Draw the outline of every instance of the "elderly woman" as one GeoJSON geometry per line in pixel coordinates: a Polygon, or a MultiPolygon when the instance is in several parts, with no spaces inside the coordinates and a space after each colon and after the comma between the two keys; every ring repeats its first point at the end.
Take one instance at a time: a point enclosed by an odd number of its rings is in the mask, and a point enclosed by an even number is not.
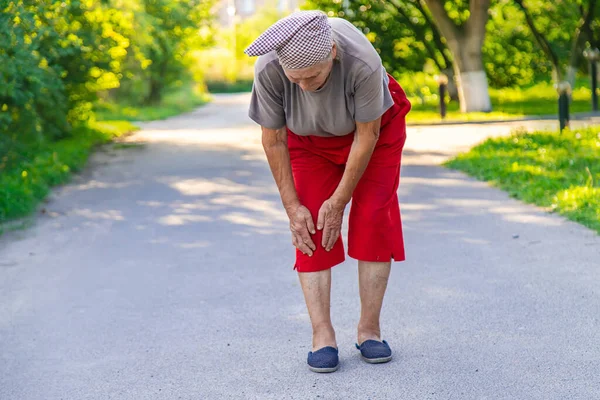
{"type": "Polygon", "coordinates": [[[329,17],[321,11],[300,11],[280,20],[266,30],[244,52],[250,56],[257,56],[249,116],[262,127],[262,143],[284,207],[290,220],[292,242],[296,249],[295,269],[298,273],[313,330],[312,349],[308,354],[308,367],[315,372],[333,372],[339,367],[338,347],[330,316],[331,268],[345,260],[345,251],[341,236],[343,215],[346,205],[352,200],[349,216],[348,256],[358,260],[361,309],[356,346],[365,361],[372,363],[388,362],[391,358],[392,352],[387,342],[381,339],[380,313],[390,271],[391,261],[403,261],[405,256],[397,191],[399,183],[401,155],[406,137],[405,117],[410,109],[410,104],[400,86],[385,70],[378,54],[366,37],[347,20],[329,17]]]}

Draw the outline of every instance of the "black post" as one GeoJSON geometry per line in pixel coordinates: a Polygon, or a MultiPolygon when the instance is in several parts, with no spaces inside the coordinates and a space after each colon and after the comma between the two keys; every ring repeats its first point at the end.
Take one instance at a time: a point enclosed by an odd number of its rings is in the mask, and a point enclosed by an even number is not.
{"type": "Polygon", "coordinates": [[[597,91],[598,87],[597,76],[598,72],[597,68],[597,64],[600,60],[600,50],[597,48],[588,48],[583,51],[584,56],[590,63],[591,82],[592,100],[592,110],[597,113],[598,109],[598,98],[597,91]]]}
{"type": "Polygon", "coordinates": [[[446,84],[442,82],[439,86],[440,106],[440,108],[441,118],[444,119],[446,115],[446,105],[445,100],[446,84]]]}
{"type": "Polygon", "coordinates": [[[591,63],[591,78],[592,100],[592,108],[594,112],[598,111],[598,105],[597,84],[597,64],[594,60],[591,63]]]}
{"type": "Polygon", "coordinates": [[[568,93],[566,90],[560,92],[559,97],[559,119],[560,131],[562,132],[564,129],[569,127],[569,102],[568,93]]]}

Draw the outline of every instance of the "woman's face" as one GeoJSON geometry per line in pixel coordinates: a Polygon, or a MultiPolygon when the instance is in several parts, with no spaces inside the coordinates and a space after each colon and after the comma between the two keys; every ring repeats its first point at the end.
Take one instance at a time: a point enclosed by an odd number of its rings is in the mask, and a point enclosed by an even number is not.
{"type": "MultiPolygon", "coordinates": [[[[333,66],[333,60],[331,60],[326,62],[314,65],[306,68],[298,69],[284,69],[286,75],[291,82],[299,85],[302,90],[311,92],[320,88],[325,84],[333,66]]],[[[336,54],[335,44],[332,49],[332,58],[335,58],[336,54]]]]}

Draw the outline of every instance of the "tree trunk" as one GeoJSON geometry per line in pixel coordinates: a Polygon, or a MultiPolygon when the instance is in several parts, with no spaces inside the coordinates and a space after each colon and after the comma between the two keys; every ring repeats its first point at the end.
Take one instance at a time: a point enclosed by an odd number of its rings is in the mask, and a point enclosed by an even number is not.
{"type": "Polygon", "coordinates": [[[578,69],[577,67],[571,65],[567,68],[566,81],[568,82],[572,89],[575,88],[576,78],[576,76],[578,69]]]}
{"type": "MultiPolygon", "coordinates": [[[[488,112],[492,110],[492,105],[488,89],[487,76],[483,68],[483,64],[481,50],[465,54],[459,51],[455,52],[454,65],[455,72],[458,84],[458,96],[460,103],[460,111],[465,112],[472,112],[481,111],[488,112]]],[[[458,45],[468,50],[469,45],[458,45]]]]}
{"type": "Polygon", "coordinates": [[[485,36],[485,28],[488,18],[488,12],[490,0],[470,0],[470,18],[463,27],[458,27],[448,16],[444,8],[444,0],[423,0],[427,4],[439,30],[446,39],[448,47],[453,57],[453,64],[456,77],[461,112],[488,112],[492,110],[488,89],[487,77],[483,66],[482,53],[482,47],[485,36]]]}
{"type": "Polygon", "coordinates": [[[575,84],[579,61],[582,54],[586,37],[591,42],[593,41],[593,37],[588,37],[592,21],[594,20],[597,0],[590,0],[589,2],[587,11],[580,7],[581,17],[580,24],[577,29],[573,38],[572,43],[569,65],[567,71],[567,80],[571,86],[571,88],[574,88],[575,84]]]}
{"type": "Polygon", "coordinates": [[[159,103],[162,99],[162,83],[158,80],[151,78],[150,81],[150,87],[148,95],[145,102],[148,105],[154,105],[159,103]]]}

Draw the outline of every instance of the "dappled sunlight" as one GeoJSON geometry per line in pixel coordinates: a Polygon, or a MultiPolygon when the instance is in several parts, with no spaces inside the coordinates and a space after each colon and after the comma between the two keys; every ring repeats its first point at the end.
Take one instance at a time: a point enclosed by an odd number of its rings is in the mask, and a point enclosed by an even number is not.
{"type": "Polygon", "coordinates": [[[532,223],[549,226],[560,226],[562,223],[560,219],[557,219],[549,215],[538,215],[524,212],[522,204],[515,203],[513,206],[506,206],[506,205],[487,208],[487,211],[496,214],[501,214],[506,221],[509,221],[523,223],[532,223]]]}
{"type": "Polygon", "coordinates": [[[209,127],[204,129],[200,126],[189,127],[189,124],[198,124],[197,120],[194,119],[189,122],[185,120],[170,121],[168,125],[165,129],[152,129],[141,131],[129,140],[142,140],[149,143],[156,142],[164,142],[189,145],[216,146],[232,149],[262,150],[260,130],[256,126],[252,126],[233,129],[227,128],[217,128],[209,127]],[[178,128],[177,123],[184,124],[184,127],[178,128]]]}
{"type": "Polygon", "coordinates": [[[174,202],[168,206],[173,209],[175,213],[187,213],[192,212],[196,210],[214,210],[216,207],[206,204],[205,205],[205,201],[197,201],[193,203],[174,202]]]}
{"type": "Polygon", "coordinates": [[[493,243],[489,240],[482,239],[466,238],[461,239],[466,243],[470,244],[479,245],[490,245],[493,243]]]}
{"type": "Polygon", "coordinates": [[[70,191],[72,190],[77,191],[81,191],[95,189],[123,189],[135,185],[139,185],[142,183],[139,181],[130,181],[108,182],[104,182],[96,180],[89,180],[84,183],[78,184],[73,184],[68,186],[63,189],[66,191],[70,191]]]}
{"type": "Polygon", "coordinates": [[[169,215],[162,217],[158,218],[157,221],[159,224],[171,226],[184,225],[189,223],[198,222],[209,222],[213,220],[211,217],[202,215],[192,215],[186,214],[188,215],[169,215]]]}
{"type": "Polygon", "coordinates": [[[442,199],[437,199],[435,203],[440,204],[456,208],[479,209],[478,210],[484,209],[488,209],[492,206],[498,205],[499,201],[497,200],[476,199],[460,198],[444,198],[442,199]]]}
{"type": "Polygon", "coordinates": [[[407,211],[420,211],[433,210],[439,207],[436,206],[431,204],[424,204],[404,203],[399,204],[401,205],[402,210],[407,211]]]}
{"type": "Polygon", "coordinates": [[[210,201],[214,204],[225,205],[261,213],[267,218],[272,221],[274,220],[288,223],[288,219],[287,215],[279,205],[271,201],[263,200],[245,195],[233,195],[231,196],[224,196],[216,197],[210,201]]]}
{"type": "Polygon", "coordinates": [[[286,227],[285,229],[281,228],[277,229],[273,228],[266,229],[268,228],[258,228],[254,229],[254,232],[261,235],[279,235],[283,234],[286,235],[290,235],[290,231],[286,227]]]}
{"type": "Polygon", "coordinates": [[[401,179],[402,183],[423,186],[430,186],[453,187],[477,187],[483,184],[474,180],[467,180],[458,178],[441,178],[421,177],[417,177],[403,176],[401,179]]]}
{"type": "Polygon", "coordinates": [[[74,209],[69,213],[75,215],[89,219],[96,220],[105,220],[122,221],[125,219],[120,210],[112,210],[98,211],[94,211],[90,209],[74,209]]]}
{"type": "Polygon", "coordinates": [[[138,201],[137,204],[140,205],[151,207],[159,207],[164,206],[164,204],[163,202],[153,201],[138,201]]]}
{"type": "Polygon", "coordinates": [[[527,224],[535,224],[545,226],[560,226],[564,223],[561,220],[550,216],[536,215],[529,213],[515,213],[511,214],[505,214],[503,217],[504,220],[512,222],[527,224]]]}
{"type": "Polygon", "coordinates": [[[249,215],[237,212],[233,212],[229,213],[223,214],[220,217],[221,220],[224,220],[234,224],[241,225],[256,227],[269,227],[273,225],[272,222],[265,219],[254,218],[249,216],[249,215]]]}
{"type": "MultiPolygon", "coordinates": [[[[546,226],[560,226],[562,221],[551,216],[542,214],[537,210],[538,213],[531,213],[531,210],[524,210],[522,205],[511,199],[510,201],[515,203],[513,206],[506,205],[504,200],[471,199],[459,198],[445,198],[436,200],[436,204],[443,205],[446,212],[442,213],[436,212],[437,216],[450,216],[471,215],[489,213],[500,215],[503,220],[523,224],[536,224],[546,226]]],[[[407,217],[406,220],[411,220],[407,217]]]]}
{"type": "Polygon", "coordinates": [[[194,241],[196,242],[192,242],[180,243],[176,246],[186,249],[203,248],[211,246],[210,242],[206,241],[194,241]]]}
{"type": "Polygon", "coordinates": [[[239,184],[228,179],[222,178],[210,179],[200,178],[177,180],[173,178],[160,179],[172,188],[187,196],[211,195],[217,193],[235,193],[256,192],[257,189],[247,185],[239,184]]]}
{"type": "Polygon", "coordinates": [[[521,213],[523,209],[519,209],[521,208],[515,204],[511,206],[507,205],[502,205],[494,207],[490,207],[489,210],[490,212],[498,214],[508,214],[521,213]]]}
{"type": "MultiPolygon", "coordinates": [[[[526,179],[530,180],[542,177],[546,179],[562,179],[565,175],[563,171],[552,171],[540,165],[532,165],[523,163],[513,162],[508,170],[512,174],[521,174],[527,177],[526,179]]],[[[507,157],[507,162],[509,159],[507,157]]]]}

